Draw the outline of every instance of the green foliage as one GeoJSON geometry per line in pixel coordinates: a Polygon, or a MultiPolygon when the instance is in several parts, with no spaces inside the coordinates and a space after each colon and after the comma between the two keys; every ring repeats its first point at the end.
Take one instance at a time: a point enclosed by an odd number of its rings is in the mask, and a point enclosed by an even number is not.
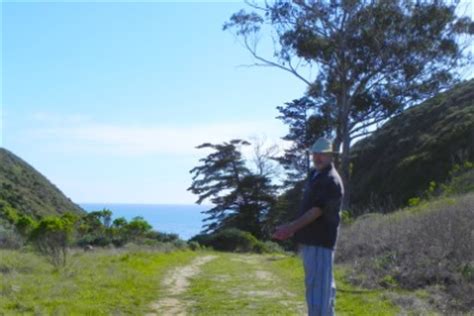
{"type": "Polygon", "coordinates": [[[168,234],[152,231],[152,227],[144,218],[139,216],[135,217],[129,222],[123,217],[118,218],[112,221],[112,211],[105,209],[104,210],[91,212],[76,221],[77,233],[77,245],[82,246],[90,245],[99,246],[107,246],[111,244],[118,247],[124,246],[128,242],[151,244],[161,242],[178,242],[178,236],[174,234],[168,234]]]}
{"type": "Polygon", "coordinates": [[[383,277],[381,281],[381,285],[385,287],[396,287],[398,284],[394,277],[390,275],[387,275],[383,277]]]}
{"type": "Polygon", "coordinates": [[[143,236],[152,229],[152,227],[143,217],[137,216],[132,219],[125,227],[128,236],[133,240],[143,236]]]}
{"type": "Polygon", "coordinates": [[[189,241],[188,244],[189,248],[193,251],[196,251],[202,249],[201,245],[196,241],[189,241]]]}
{"type": "MultiPolygon", "coordinates": [[[[303,124],[307,119],[306,110],[310,110],[312,115],[320,121],[317,132],[331,134],[335,139],[335,148],[342,146],[340,170],[349,188],[351,141],[370,133],[371,128],[450,86],[455,82],[457,66],[469,62],[457,40],[459,36],[473,35],[472,18],[456,16],[455,4],[450,1],[418,2],[401,0],[394,1],[272,1],[259,5],[251,6],[256,12],[237,11],[224,25],[224,30],[231,30],[244,42],[245,46],[258,61],[287,71],[303,81],[307,86],[306,98],[313,104],[306,106],[305,98],[298,100],[300,107],[289,107],[283,116],[291,121],[296,117],[300,122],[297,131],[291,123],[289,136],[298,148],[298,142],[292,136],[296,131],[303,136],[307,130],[303,124]],[[257,42],[266,34],[275,44],[273,58],[257,54],[257,42]],[[298,62],[304,62],[318,69],[316,76],[306,77],[295,68],[298,62]]],[[[291,156],[282,158],[287,167],[294,161],[305,161],[301,150],[292,150],[291,156]]],[[[438,130],[448,134],[462,126],[455,119],[456,129],[448,129],[443,126],[437,126],[438,130]]],[[[399,139],[406,142],[401,147],[413,148],[410,135],[405,139],[399,139]]],[[[368,168],[358,170],[355,163],[353,173],[366,172],[368,168]]],[[[415,196],[417,191],[403,197],[403,203],[409,196],[415,196]]],[[[391,138],[383,146],[398,138],[391,138]]],[[[430,157],[421,152],[419,157],[430,157]]],[[[426,124],[431,124],[432,120],[426,119],[426,124]]],[[[371,190],[361,190],[363,195],[371,190]]],[[[382,175],[379,181],[387,181],[382,175]]],[[[345,194],[345,203],[350,194],[345,194]]],[[[419,128],[415,123],[412,128],[419,128]]],[[[371,159],[381,159],[377,156],[371,159]]]]}
{"type": "Polygon", "coordinates": [[[341,213],[341,222],[344,224],[349,224],[353,222],[354,220],[354,219],[350,211],[346,210],[342,210],[341,213]]]}
{"type": "MultiPolygon", "coordinates": [[[[425,198],[438,195],[440,191],[447,190],[440,185],[449,181],[455,176],[467,171],[474,160],[474,92],[474,80],[469,80],[419,105],[409,109],[389,121],[372,135],[356,143],[353,148],[352,160],[354,167],[351,196],[354,209],[362,211],[370,204],[391,205],[392,210],[405,205],[411,197],[425,198]]],[[[473,186],[467,179],[461,186],[457,186],[456,191],[473,186]]]]}
{"type": "Polygon", "coordinates": [[[421,198],[417,197],[413,197],[408,200],[408,205],[411,207],[415,207],[419,205],[420,205],[421,201],[421,198]]]}
{"type": "Polygon", "coordinates": [[[18,211],[12,207],[9,203],[0,199],[0,218],[5,220],[11,224],[15,224],[18,220],[19,216],[18,211]]]}
{"type": "Polygon", "coordinates": [[[466,281],[470,282],[474,281],[474,263],[467,263],[463,265],[461,269],[461,274],[466,280],[466,281]]]}
{"type": "Polygon", "coordinates": [[[178,240],[179,240],[179,238],[178,234],[172,233],[166,233],[154,231],[148,231],[150,232],[146,233],[146,237],[152,239],[156,240],[160,242],[174,242],[178,240]]]}
{"type": "Polygon", "coordinates": [[[15,226],[17,230],[22,236],[27,237],[31,234],[33,230],[37,227],[38,223],[30,217],[27,215],[25,215],[21,214],[15,224],[15,226]]]}
{"type": "Polygon", "coordinates": [[[275,201],[275,195],[276,187],[271,184],[271,180],[268,176],[252,173],[246,166],[240,150],[242,146],[251,145],[247,141],[239,140],[231,140],[229,143],[225,142],[217,145],[206,143],[196,147],[214,150],[206,157],[199,160],[203,163],[190,171],[193,175],[193,180],[189,190],[198,196],[197,204],[199,204],[208,199],[215,207],[203,212],[209,216],[204,221],[204,233],[213,233],[228,228],[236,228],[250,233],[261,239],[263,233],[262,228],[267,219],[268,213],[275,201]]]}
{"type": "Polygon", "coordinates": [[[250,233],[233,228],[229,228],[212,234],[203,234],[195,236],[189,240],[189,244],[195,247],[205,247],[220,251],[235,252],[244,252],[267,253],[278,253],[283,252],[282,247],[277,243],[270,241],[262,241],[258,240],[250,233]]]}
{"type": "Polygon", "coordinates": [[[318,137],[330,134],[331,128],[328,118],[324,117],[324,113],[313,113],[316,106],[315,101],[308,97],[305,97],[285,103],[285,106],[278,106],[277,109],[281,114],[277,118],[283,121],[289,128],[288,134],[283,137],[284,140],[291,142],[292,146],[285,149],[283,156],[277,158],[277,161],[283,166],[287,173],[287,178],[284,184],[294,186],[297,182],[302,180],[310,172],[310,159],[308,149],[311,145],[318,137]]]}
{"type": "Polygon", "coordinates": [[[268,241],[260,241],[255,245],[254,250],[255,252],[263,254],[266,253],[284,253],[284,249],[277,243],[272,241],[266,240],[268,241]]]}
{"type": "Polygon", "coordinates": [[[233,228],[225,229],[212,234],[206,234],[194,236],[190,241],[194,241],[199,243],[201,245],[212,248],[216,250],[222,251],[239,252],[251,252],[255,250],[255,247],[257,247],[258,241],[253,235],[248,232],[243,231],[233,228]]]}
{"type": "Polygon", "coordinates": [[[474,165],[471,161],[467,161],[460,165],[458,164],[454,166],[450,173],[450,178],[449,182],[441,185],[441,192],[446,195],[456,195],[463,194],[474,191],[474,165]]]}
{"type": "Polygon", "coordinates": [[[48,257],[55,266],[65,265],[67,257],[67,249],[70,242],[72,232],[73,224],[68,216],[59,217],[47,216],[39,221],[38,225],[31,232],[30,238],[40,253],[48,257]]]}
{"type": "Polygon", "coordinates": [[[5,221],[0,219],[0,249],[20,249],[24,244],[24,237],[20,235],[13,225],[5,221]]]}

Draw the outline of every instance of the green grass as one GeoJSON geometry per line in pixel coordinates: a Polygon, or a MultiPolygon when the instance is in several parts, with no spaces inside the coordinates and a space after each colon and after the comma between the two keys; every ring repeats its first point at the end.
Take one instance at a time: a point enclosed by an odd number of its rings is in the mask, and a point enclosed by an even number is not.
{"type": "MultiPolygon", "coordinates": [[[[304,315],[306,311],[304,296],[304,273],[300,259],[294,256],[272,255],[241,255],[221,253],[218,258],[202,267],[201,274],[192,280],[190,290],[182,299],[194,302],[187,312],[193,315],[304,315]]],[[[345,269],[337,266],[335,275],[338,288],[344,291],[338,291],[336,301],[336,314],[341,315],[396,315],[399,309],[386,298],[383,290],[373,291],[364,291],[350,285],[344,280],[345,269]]]]}
{"type": "Polygon", "coordinates": [[[345,276],[347,272],[347,268],[338,266],[335,271],[335,276],[338,290],[336,300],[336,312],[341,315],[397,315],[399,311],[398,307],[393,305],[387,297],[388,290],[364,290],[351,285],[347,282],[345,276]]]}
{"type": "Polygon", "coordinates": [[[109,250],[102,250],[91,253],[78,252],[72,255],[66,267],[59,269],[55,269],[43,258],[31,253],[23,253],[16,251],[0,250],[0,315],[34,315],[139,315],[147,312],[149,303],[158,297],[160,290],[160,282],[164,273],[172,267],[187,264],[198,254],[188,251],[178,251],[170,253],[163,253],[139,251],[131,252],[116,252],[109,250]]]}
{"type": "MultiPolygon", "coordinates": [[[[111,250],[100,250],[90,253],[77,252],[72,254],[66,267],[57,270],[43,258],[33,253],[16,251],[0,250],[0,315],[143,315],[150,311],[150,304],[166,297],[170,292],[161,286],[163,278],[170,270],[188,265],[195,257],[210,254],[206,252],[177,251],[168,253],[125,250],[119,252],[111,250]]],[[[215,259],[201,266],[200,273],[192,277],[187,291],[174,297],[187,308],[190,315],[304,315],[306,311],[304,296],[304,275],[301,261],[298,257],[279,254],[269,255],[222,253],[214,253],[215,259]]],[[[348,284],[345,280],[346,269],[337,266],[335,275],[338,289],[336,311],[338,315],[396,315],[398,310],[385,296],[386,291],[362,291],[348,284]]]]}
{"type": "Polygon", "coordinates": [[[190,290],[184,299],[196,302],[190,309],[188,314],[199,315],[292,315],[297,310],[302,310],[304,306],[302,297],[298,297],[295,293],[284,286],[286,280],[274,275],[266,265],[270,264],[269,256],[258,255],[219,253],[218,258],[203,266],[200,276],[192,280],[190,290]]]}

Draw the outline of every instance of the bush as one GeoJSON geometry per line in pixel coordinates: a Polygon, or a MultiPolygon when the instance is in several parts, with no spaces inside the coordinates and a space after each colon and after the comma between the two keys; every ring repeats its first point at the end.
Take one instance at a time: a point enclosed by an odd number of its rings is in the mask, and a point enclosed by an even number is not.
{"type": "Polygon", "coordinates": [[[254,248],[254,251],[258,253],[283,253],[284,249],[277,243],[272,241],[258,241],[254,248]]]}
{"type": "Polygon", "coordinates": [[[190,239],[190,242],[194,241],[200,244],[214,249],[220,251],[243,252],[249,252],[256,251],[258,241],[252,234],[233,228],[229,228],[231,229],[226,229],[213,234],[208,235],[204,234],[202,235],[198,235],[190,239]]]}
{"type": "Polygon", "coordinates": [[[193,251],[196,251],[201,249],[201,245],[197,242],[195,241],[192,241],[188,242],[188,244],[189,248],[193,251]]]}
{"type": "Polygon", "coordinates": [[[442,186],[443,194],[450,195],[463,194],[474,191],[474,168],[465,172],[455,175],[448,184],[442,186]]]}
{"type": "Polygon", "coordinates": [[[72,223],[66,218],[50,216],[42,219],[31,233],[30,238],[40,253],[49,257],[54,266],[66,265],[67,249],[70,241],[72,230],[72,223]]]}
{"type": "Polygon", "coordinates": [[[0,249],[17,249],[21,248],[24,244],[24,238],[16,231],[12,225],[8,223],[3,223],[0,219],[0,249]]]}
{"type": "Polygon", "coordinates": [[[170,233],[166,233],[155,231],[151,231],[147,233],[146,237],[149,238],[154,239],[160,242],[173,242],[177,240],[179,240],[179,238],[178,234],[170,233]]]}

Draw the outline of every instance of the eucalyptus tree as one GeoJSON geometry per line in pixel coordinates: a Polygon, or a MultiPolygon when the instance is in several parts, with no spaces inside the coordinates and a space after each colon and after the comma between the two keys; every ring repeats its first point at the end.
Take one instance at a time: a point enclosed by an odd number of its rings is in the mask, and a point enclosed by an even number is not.
{"type": "Polygon", "coordinates": [[[474,32],[474,24],[470,18],[457,15],[455,11],[459,1],[366,0],[305,0],[286,1],[279,0],[265,3],[248,3],[252,11],[241,10],[230,17],[229,21],[224,24],[224,30],[232,30],[256,60],[256,65],[274,66],[288,72],[308,85],[306,94],[314,103],[315,113],[325,113],[324,117],[331,126],[335,149],[341,149],[341,171],[347,187],[345,205],[349,202],[348,182],[350,177],[350,145],[353,140],[371,133],[375,127],[407,108],[428,98],[438,92],[451,86],[458,77],[457,70],[470,61],[459,38],[463,36],[469,38],[474,32]],[[262,55],[257,51],[259,40],[265,36],[271,37],[275,45],[273,55],[269,57],[262,55]],[[301,71],[300,64],[311,67],[313,76],[307,75],[301,71]]]}

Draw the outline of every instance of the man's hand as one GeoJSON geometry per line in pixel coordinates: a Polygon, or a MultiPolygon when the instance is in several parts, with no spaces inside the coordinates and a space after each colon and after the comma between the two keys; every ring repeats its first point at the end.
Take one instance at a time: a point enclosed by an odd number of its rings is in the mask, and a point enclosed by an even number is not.
{"type": "Polygon", "coordinates": [[[281,240],[285,240],[289,238],[297,231],[303,227],[309,224],[315,220],[322,215],[322,210],[318,207],[313,207],[293,222],[276,227],[276,229],[272,236],[273,239],[281,240]]]}
{"type": "Polygon", "coordinates": [[[291,237],[294,233],[294,231],[291,225],[289,224],[287,224],[283,225],[277,226],[275,232],[273,233],[272,238],[278,240],[285,240],[291,237]]]}

